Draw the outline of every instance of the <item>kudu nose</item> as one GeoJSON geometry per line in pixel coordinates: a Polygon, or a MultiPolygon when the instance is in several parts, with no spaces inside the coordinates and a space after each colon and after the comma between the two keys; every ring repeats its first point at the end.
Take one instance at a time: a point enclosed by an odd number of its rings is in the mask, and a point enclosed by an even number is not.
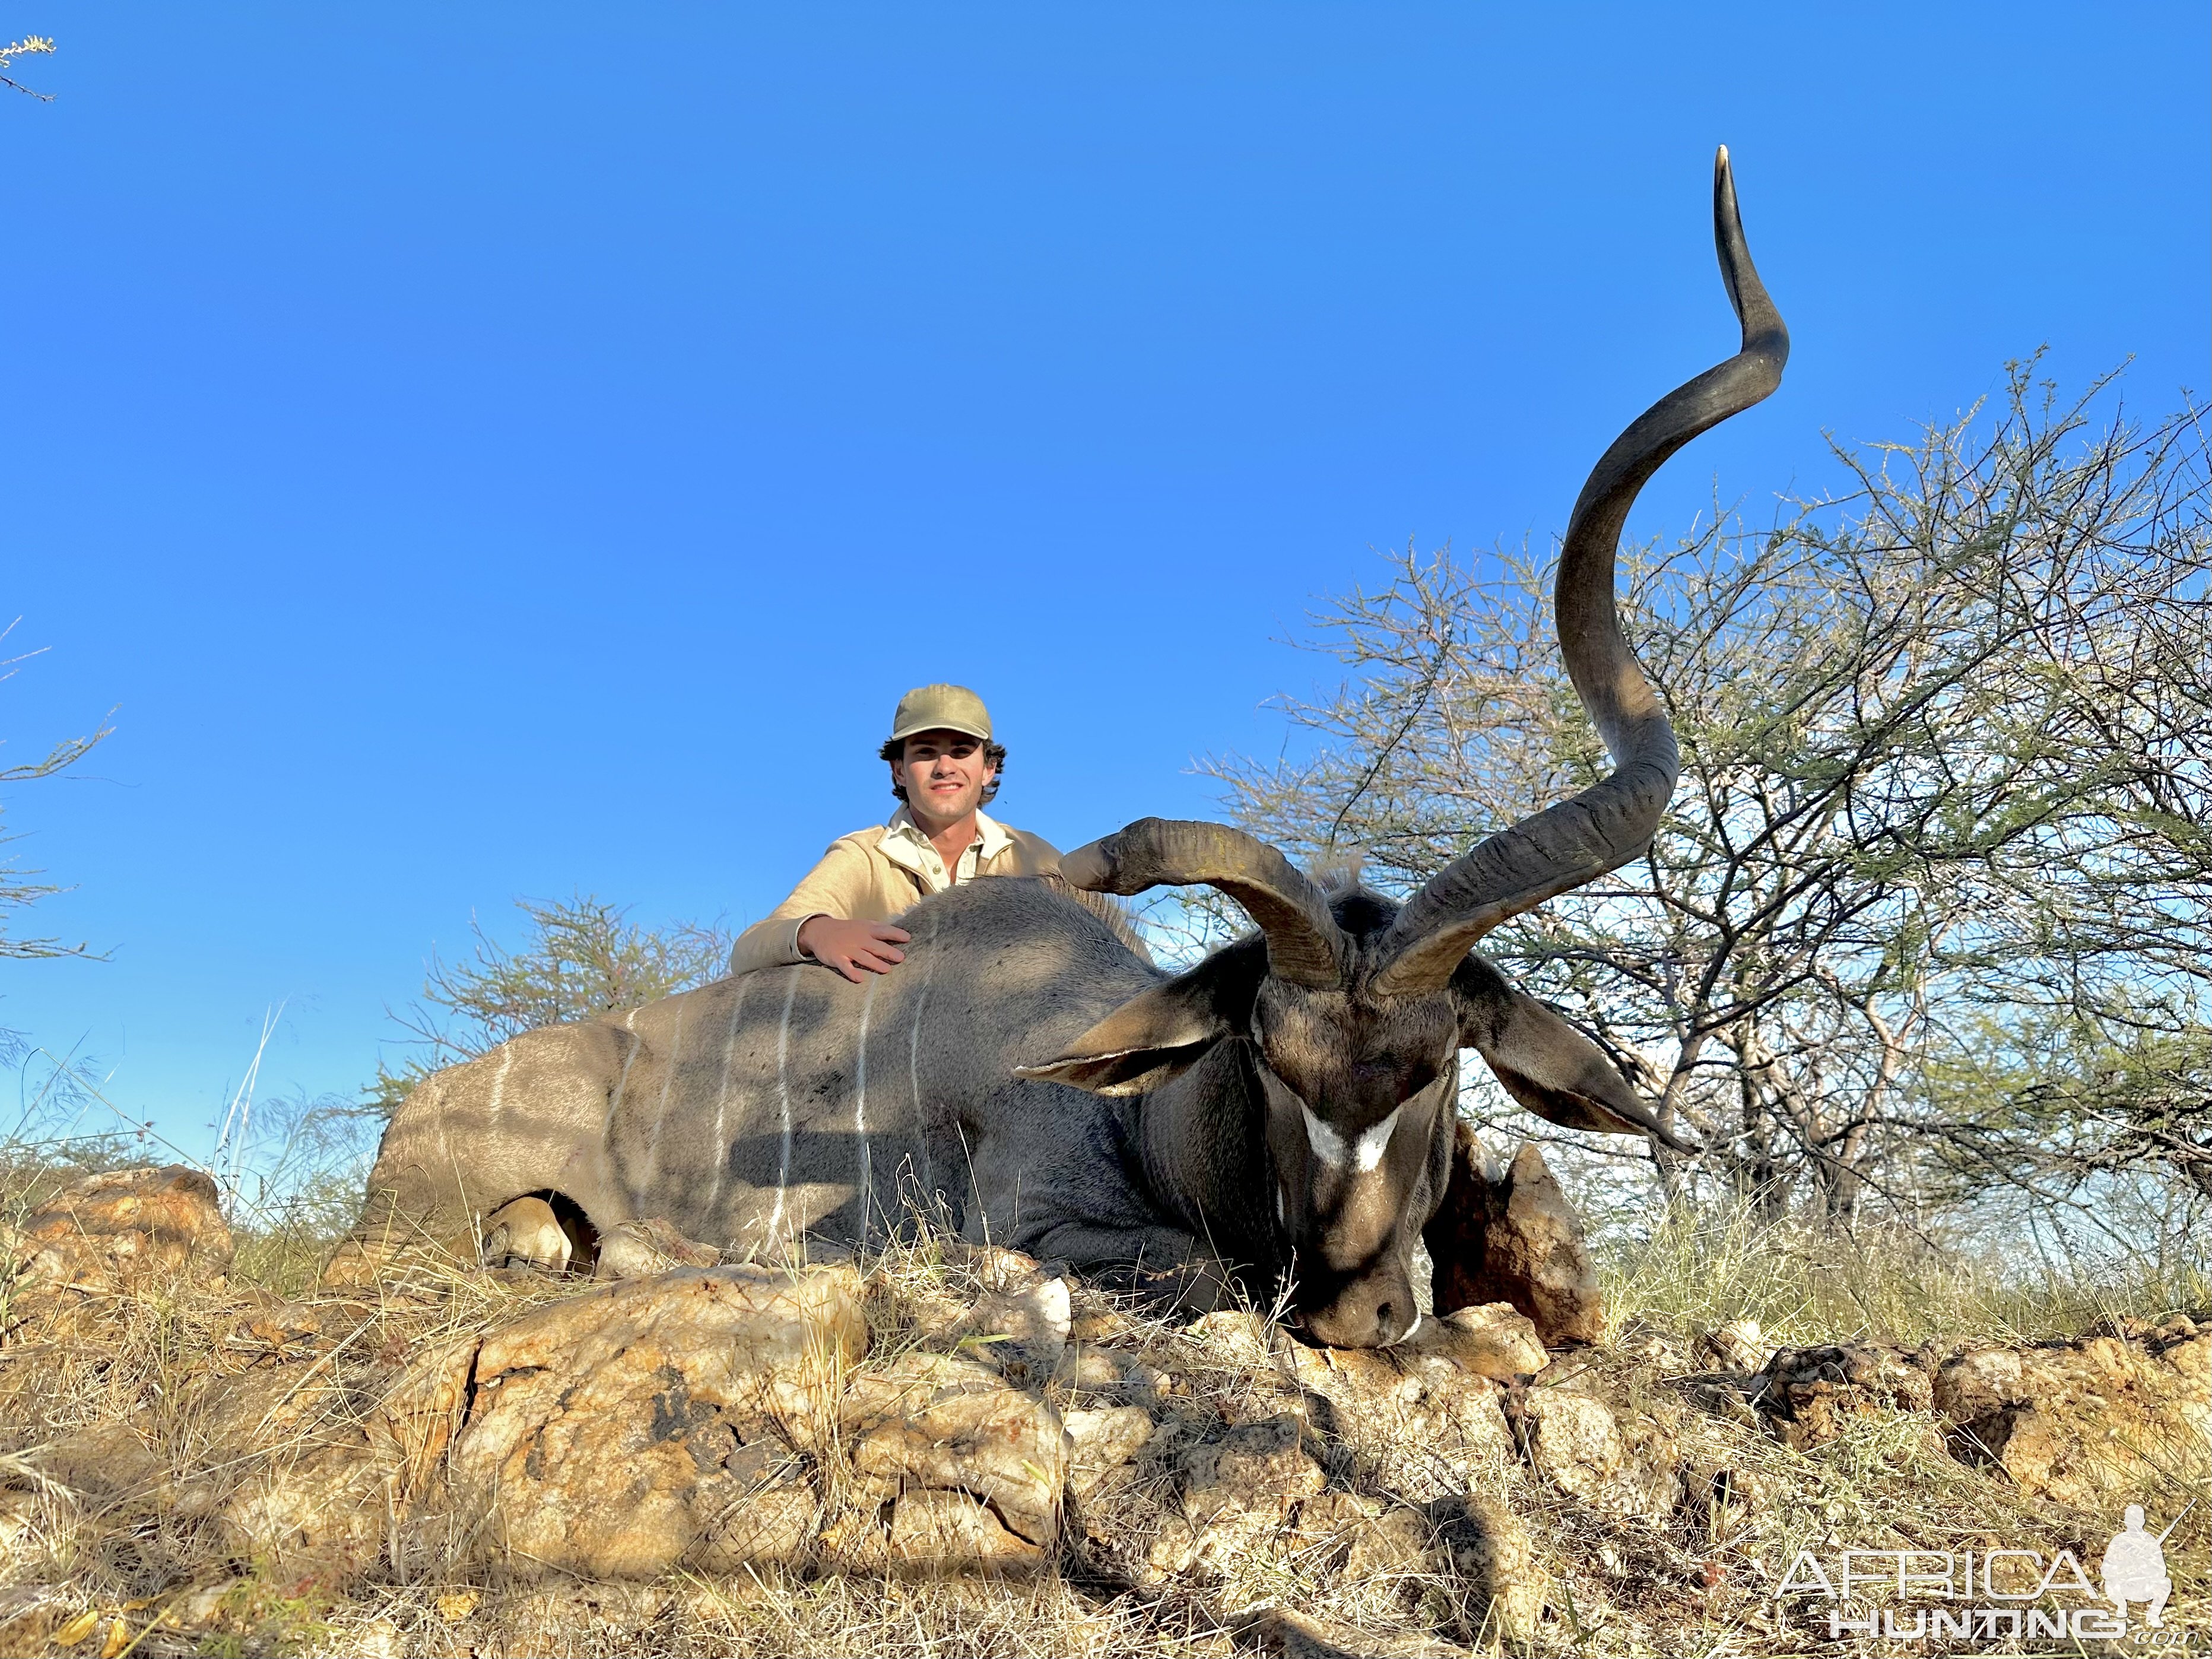
{"type": "Polygon", "coordinates": [[[1306,1331],[1316,1342],[1332,1347],[1355,1348],[1387,1346],[1408,1336],[1421,1318],[1408,1281],[1386,1278],[1349,1285],[1325,1307],[1309,1312],[1303,1322],[1306,1331]]]}

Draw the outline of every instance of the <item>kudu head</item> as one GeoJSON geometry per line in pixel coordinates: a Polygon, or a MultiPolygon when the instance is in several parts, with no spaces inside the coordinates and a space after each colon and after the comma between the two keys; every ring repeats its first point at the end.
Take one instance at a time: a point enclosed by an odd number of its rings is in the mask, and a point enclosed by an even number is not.
{"type": "Polygon", "coordinates": [[[1292,1309],[1309,1335],[1330,1346],[1367,1346],[1397,1341],[1418,1322],[1409,1267],[1419,1230],[1440,1203],[1449,1169],[1459,1049],[1474,1048],[1518,1103],[1559,1125],[1602,1133],[1646,1134],[1681,1149],[1600,1049],[1558,1016],[1512,987],[1472,947],[1501,922],[1637,857],[1649,844],[1677,780],[1678,749],[1666,715],[1622,635],[1613,597],[1616,544],[1638,490],[1672,453],[1698,434],[1766,397],[1780,381],[1789,337],[1747,253],[1725,149],[1715,164],[1715,231],[1723,276],[1742,329],[1739,354],[1674,391],[1629,427],[1599,460],[1575,506],[1563,544],[1554,599],[1562,650],[1573,685],[1606,743],[1615,769],[1601,782],[1490,836],[1445,867],[1401,905],[1364,889],[1328,895],[1269,845],[1222,824],[1144,819],[1066,856],[1061,872],[1074,886],[1129,896],[1161,884],[1208,884],[1238,902],[1259,932],[1115,1009],[1054,1060],[1021,1073],[1117,1096],[1155,1090],[1225,1039],[1242,1042],[1262,1097],[1282,1255],[1293,1264],[1292,1309]]]}

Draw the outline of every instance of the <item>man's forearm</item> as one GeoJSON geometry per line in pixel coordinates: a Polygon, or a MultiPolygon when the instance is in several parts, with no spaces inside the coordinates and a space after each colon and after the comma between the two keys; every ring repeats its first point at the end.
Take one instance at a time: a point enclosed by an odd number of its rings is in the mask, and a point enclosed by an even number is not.
{"type": "Polygon", "coordinates": [[[799,916],[769,916],[745,929],[733,944],[729,970],[733,975],[767,967],[799,963],[809,959],[799,949],[796,939],[800,927],[817,912],[799,916]]]}

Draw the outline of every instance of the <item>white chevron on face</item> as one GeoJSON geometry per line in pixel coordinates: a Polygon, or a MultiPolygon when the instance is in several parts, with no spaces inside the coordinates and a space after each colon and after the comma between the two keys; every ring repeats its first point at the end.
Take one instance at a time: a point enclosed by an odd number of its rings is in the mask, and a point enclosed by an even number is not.
{"type": "Polygon", "coordinates": [[[1320,1120],[1304,1103],[1300,1103],[1309,1141],[1316,1159],[1331,1168],[1365,1174],[1378,1166],[1386,1151],[1403,1105],[1349,1142],[1337,1129],[1320,1120]]]}

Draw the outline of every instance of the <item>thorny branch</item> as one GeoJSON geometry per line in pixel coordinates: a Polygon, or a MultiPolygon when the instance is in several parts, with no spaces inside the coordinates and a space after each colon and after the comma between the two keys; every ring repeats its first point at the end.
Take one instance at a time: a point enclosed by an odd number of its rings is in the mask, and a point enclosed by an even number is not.
{"type": "MultiPolygon", "coordinates": [[[[2054,1196],[2114,1171],[2159,1169],[2212,1198],[2212,548],[2205,431],[2194,408],[2146,426],[2112,406],[2112,376],[2063,404],[2028,364],[2012,367],[2003,402],[1901,443],[1833,450],[1845,487],[1831,497],[1786,501],[1764,532],[1717,514],[1688,538],[1626,556],[1623,614],[1679,732],[1684,769],[1671,813],[1644,860],[1504,927],[1483,948],[1593,1034],[1708,1150],[1695,1169],[1667,1173],[1850,1218],[1872,1194],[1896,1209],[2013,1182],[2054,1196]]],[[[1356,843],[1378,884],[1410,890],[1482,834],[1592,781],[1606,763],[1549,638],[1545,573],[1524,549],[1486,564],[1407,549],[1379,591],[1358,591],[1317,612],[1311,642],[1352,671],[1335,693],[1285,707],[1314,744],[1297,760],[1210,762],[1246,825],[1306,853],[1356,843]]]]}

